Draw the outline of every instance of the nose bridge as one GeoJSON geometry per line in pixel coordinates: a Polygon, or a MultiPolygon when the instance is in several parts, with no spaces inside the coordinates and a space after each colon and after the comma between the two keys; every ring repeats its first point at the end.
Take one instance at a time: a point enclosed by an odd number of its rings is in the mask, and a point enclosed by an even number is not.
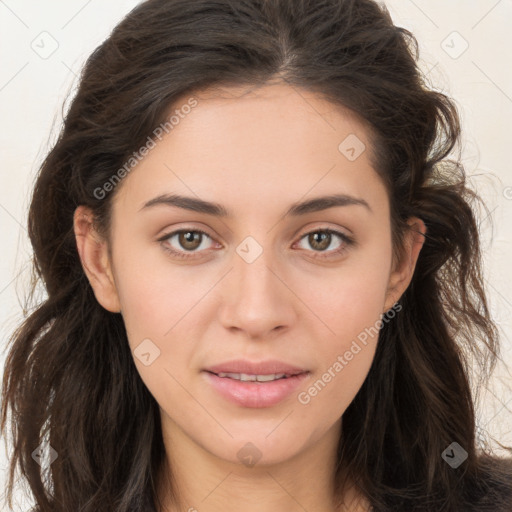
{"type": "Polygon", "coordinates": [[[279,275],[279,266],[275,264],[279,258],[275,257],[273,247],[264,247],[262,237],[262,244],[253,236],[247,236],[237,247],[233,259],[233,270],[230,274],[228,292],[224,299],[222,319],[226,328],[235,327],[245,330],[253,336],[263,336],[275,328],[289,325],[294,318],[293,295],[283,282],[283,277],[279,275]]]}
{"type": "Polygon", "coordinates": [[[261,243],[252,236],[248,236],[238,245],[234,259],[235,271],[237,283],[236,292],[238,299],[256,305],[263,300],[268,306],[274,300],[273,297],[282,295],[282,291],[279,290],[281,284],[275,274],[275,260],[274,249],[267,244],[269,237],[264,240],[260,237],[261,243]]]}
{"type": "Polygon", "coordinates": [[[236,249],[237,256],[234,259],[235,270],[238,277],[240,291],[246,290],[252,290],[251,295],[258,296],[276,291],[275,260],[274,250],[270,247],[265,247],[252,237],[247,237],[236,249]]]}

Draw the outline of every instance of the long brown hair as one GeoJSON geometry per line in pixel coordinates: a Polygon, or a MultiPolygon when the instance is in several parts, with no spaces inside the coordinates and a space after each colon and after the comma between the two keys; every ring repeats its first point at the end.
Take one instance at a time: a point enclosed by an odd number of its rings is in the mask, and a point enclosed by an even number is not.
{"type": "Polygon", "coordinates": [[[9,507],[16,465],[29,485],[39,512],[155,511],[156,477],[165,457],[158,406],[136,371],[121,315],[108,312],[98,304],[81,266],[73,229],[73,213],[80,204],[93,209],[98,229],[108,237],[113,192],[97,194],[165,119],[165,114],[178,97],[214,85],[263,85],[276,78],[294,87],[312,91],[356,113],[372,130],[373,165],[389,191],[394,252],[400,256],[407,217],[418,216],[428,229],[412,281],[400,300],[402,311],[381,329],[377,351],[367,379],[344,414],[338,453],[336,488],[340,494],[348,473],[377,511],[480,511],[486,502],[493,511],[511,509],[512,463],[478,451],[475,441],[475,415],[469,378],[471,355],[480,363],[480,386],[488,381],[499,353],[499,335],[489,311],[482,273],[482,261],[475,204],[482,199],[467,187],[461,160],[450,158],[461,134],[456,105],[446,96],[430,89],[418,67],[418,45],[412,33],[394,25],[386,8],[372,0],[150,0],[139,4],[88,58],[58,140],[41,166],[30,205],[28,228],[34,251],[35,276],[43,282],[49,297],[35,307],[12,336],[3,379],[2,432],[6,430],[9,409],[13,446],[8,489],[9,507]],[[45,476],[31,455],[45,438],[58,455],[45,476]],[[440,455],[455,441],[467,452],[467,460],[454,469],[440,455]]]}

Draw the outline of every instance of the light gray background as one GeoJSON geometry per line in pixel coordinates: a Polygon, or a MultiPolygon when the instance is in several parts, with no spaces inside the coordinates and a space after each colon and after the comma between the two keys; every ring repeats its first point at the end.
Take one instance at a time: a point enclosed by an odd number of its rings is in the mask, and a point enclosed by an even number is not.
{"type": "MultiPolygon", "coordinates": [[[[491,384],[478,409],[481,442],[485,443],[488,431],[507,445],[512,445],[512,327],[510,317],[512,309],[512,271],[508,263],[512,258],[512,162],[510,157],[512,120],[512,32],[509,26],[512,19],[512,0],[389,0],[385,2],[396,24],[412,31],[420,42],[421,66],[427,73],[433,87],[452,96],[459,107],[463,129],[462,157],[471,183],[486,199],[491,215],[481,219],[486,278],[492,309],[501,331],[503,343],[501,359],[491,384]]],[[[4,366],[6,340],[23,315],[22,304],[30,273],[30,247],[25,226],[30,193],[38,167],[55,139],[61,124],[62,103],[68,92],[72,91],[85,59],[127,12],[140,2],[133,0],[54,0],[47,2],[0,0],[0,108],[2,113],[0,185],[0,221],[2,256],[0,263],[0,369],[4,366]]],[[[0,450],[0,508],[4,508],[2,496],[7,467],[3,439],[0,450]]],[[[21,510],[26,510],[31,502],[18,493],[17,500],[21,510]]]]}

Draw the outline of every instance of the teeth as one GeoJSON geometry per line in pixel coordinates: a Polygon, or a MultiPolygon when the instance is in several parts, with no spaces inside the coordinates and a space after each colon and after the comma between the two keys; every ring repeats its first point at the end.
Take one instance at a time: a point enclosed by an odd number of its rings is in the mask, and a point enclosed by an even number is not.
{"type": "Polygon", "coordinates": [[[227,373],[221,372],[217,374],[220,377],[227,377],[232,379],[239,380],[245,382],[249,381],[252,382],[267,382],[283,378],[287,375],[283,373],[278,374],[262,375],[256,375],[240,373],[227,373]]]}

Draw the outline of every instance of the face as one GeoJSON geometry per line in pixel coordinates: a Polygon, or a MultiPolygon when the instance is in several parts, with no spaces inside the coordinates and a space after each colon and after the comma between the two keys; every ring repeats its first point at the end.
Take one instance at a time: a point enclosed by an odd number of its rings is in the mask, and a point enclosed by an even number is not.
{"type": "MultiPolygon", "coordinates": [[[[195,95],[197,103],[121,182],[114,196],[107,278],[89,276],[99,300],[107,309],[121,311],[138,372],[160,407],[164,432],[177,436],[223,460],[238,463],[247,455],[257,456],[260,464],[282,462],[338,435],[342,415],[364,382],[374,357],[381,314],[393,306],[410,281],[411,265],[395,268],[392,255],[389,203],[386,188],[370,164],[370,136],[354,116],[311,93],[280,84],[252,90],[228,88],[223,96],[208,90],[195,95]],[[226,373],[245,373],[267,379],[285,376],[271,382],[241,382],[240,375],[222,376],[226,373]],[[222,206],[226,216],[205,207],[192,209],[198,200],[222,206]],[[336,203],[312,200],[333,195],[348,196],[336,203]],[[264,364],[260,367],[229,366],[235,360],[264,364]],[[179,204],[169,199],[171,195],[188,197],[179,204]]],[[[412,267],[418,253],[412,250],[412,267]]]]}

